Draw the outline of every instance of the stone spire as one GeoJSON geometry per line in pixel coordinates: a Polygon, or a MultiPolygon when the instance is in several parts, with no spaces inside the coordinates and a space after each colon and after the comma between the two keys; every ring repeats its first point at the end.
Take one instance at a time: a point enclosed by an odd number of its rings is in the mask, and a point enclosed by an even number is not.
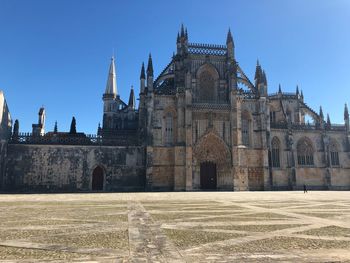
{"type": "Polygon", "coordinates": [[[349,115],[347,104],[345,104],[344,111],[344,119],[345,123],[346,131],[349,132],[350,126],[349,128],[350,124],[349,115]]]}
{"type": "Polygon", "coordinates": [[[57,121],[55,121],[54,129],[54,133],[57,133],[58,132],[58,128],[57,121]]]}
{"type": "Polygon", "coordinates": [[[299,89],[297,84],[296,89],[296,96],[299,97],[299,89]]]}
{"type": "Polygon", "coordinates": [[[145,70],[144,63],[142,63],[141,71],[140,76],[140,93],[142,93],[142,95],[145,91],[145,81],[146,77],[145,74],[145,70]]]}
{"type": "Polygon", "coordinates": [[[152,76],[153,78],[153,66],[151,52],[149,55],[147,70],[147,76],[152,76]]]}
{"type": "Polygon", "coordinates": [[[135,100],[134,89],[132,85],[131,87],[130,94],[129,98],[128,107],[132,109],[135,109],[136,104],[135,100]]]}
{"type": "Polygon", "coordinates": [[[301,93],[300,97],[303,102],[304,98],[303,91],[301,89],[301,93]]]}
{"type": "Polygon", "coordinates": [[[149,54],[149,56],[147,68],[147,86],[148,92],[153,92],[153,66],[151,54],[149,54]]]}
{"type": "Polygon", "coordinates": [[[234,60],[235,55],[234,52],[234,43],[233,39],[230,29],[230,27],[227,34],[226,44],[227,48],[227,56],[230,60],[234,60]]]}
{"type": "Polygon", "coordinates": [[[144,63],[142,63],[141,71],[140,75],[140,79],[145,79],[146,78],[145,75],[145,70],[144,63]]]}
{"type": "Polygon", "coordinates": [[[229,45],[227,44],[232,43],[234,47],[234,44],[234,43],[231,31],[230,32],[230,27],[227,34],[226,44],[229,45]]]}
{"type": "Polygon", "coordinates": [[[115,64],[114,57],[112,56],[110,65],[109,70],[108,76],[107,83],[105,91],[105,95],[107,95],[107,94],[114,97],[114,98],[116,97],[118,93],[117,92],[116,75],[115,64]]]}
{"type": "Polygon", "coordinates": [[[177,36],[177,43],[180,43],[180,35],[178,31],[177,36]]]}
{"type": "Polygon", "coordinates": [[[344,118],[345,122],[347,120],[349,120],[349,113],[348,109],[347,104],[345,104],[344,111],[344,118]]]}
{"type": "Polygon", "coordinates": [[[327,112],[327,127],[330,128],[331,127],[331,123],[329,114],[327,112]]]}
{"type": "Polygon", "coordinates": [[[267,79],[265,71],[263,69],[263,78],[265,86],[267,86],[267,79]]]}
{"type": "Polygon", "coordinates": [[[324,120],[324,116],[322,108],[322,106],[320,106],[319,115],[322,122],[324,120]]]}
{"type": "Polygon", "coordinates": [[[184,26],[182,23],[181,28],[181,38],[184,38],[185,37],[185,33],[184,26]]]}
{"type": "Polygon", "coordinates": [[[14,123],[13,131],[13,135],[14,137],[18,137],[19,133],[19,122],[17,118],[14,123]]]}
{"type": "Polygon", "coordinates": [[[259,60],[257,60],[256,70],[255,73],[255,78],[254,76],[255,81],[255,85],[258,86],[258,84],[260,84],[262,80],[263,74],[261,67],[259,63],[259,60]]]}
{"type": "Polygon", "coordinates": [[[281,88],[281,84],[279,84],[278,94],[279,92],[281,95],[282,91],[281,88]]]}
{"type": "Polygon", "coordinates": [[[76,128],[76,120],[74,116],[73,115],[72,119],[69,133],[71,134],[75,134],[77,133],[76,128]]]}

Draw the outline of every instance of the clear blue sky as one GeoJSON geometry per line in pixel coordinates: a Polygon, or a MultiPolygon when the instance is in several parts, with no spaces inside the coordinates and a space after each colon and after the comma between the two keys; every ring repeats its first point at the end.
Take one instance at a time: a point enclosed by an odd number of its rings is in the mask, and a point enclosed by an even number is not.
{"type": "Polygon", "coordinates": [[[176,35],[182,22],[188,27],[190,42],[225,44],[227,29],[231,27],[236,47],[236,58],[247,75],[253,80],[257,57],[266,71],[269,85],[269,93],[276,92],[280,82],[284,91],[294,91],[297,83],[304,93],[305,100],[316,112],[321,104],[325,113],[330,113],[332,122],[343,123],[344,102],[350,103],[350,0],[229,0],[215,1],[209,0],[153,1],[113,1],[61,0],[57,1],[37,0],[0,0],[0,88],[4,91],[13,119],[19,119],[21,132],[31,132],[31,123],[36,123],[39,106],[45,105],[47,115],[46,131],[53,130],[54,123],[57,119],[59,131],[68,131],[72,116],[76,116],[78,132],[96,133],[98,123],[102,118],[102,94],[105,88],[110,58],[114,48],[116,53],[117,81],[119,93],[123,99],[127,100],[131,84],[135,86],[137,94],[139,89],[139,74],[142,61],[147,61],[148,53],[152,52],[155,76],[166,66],[175,48],[176,35]]]}

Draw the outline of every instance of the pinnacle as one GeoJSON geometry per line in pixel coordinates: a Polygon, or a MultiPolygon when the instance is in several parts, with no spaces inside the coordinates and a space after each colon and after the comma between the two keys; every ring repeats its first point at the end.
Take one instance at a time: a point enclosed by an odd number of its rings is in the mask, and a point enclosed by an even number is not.
{"type": "Polygon", "coordinates": [[[233,39],[232,34],[230,28],[229,29],[227,35],[227,37],[226,44],[231,43],[233,44],[233,39]]]}
{"type": "Polygon", "coordinates": [[[153,65],[151,53],[149,55],[147,70],[147,75],[149,76],[153,76],[153,65]]]}
{"type": "Polygon", "coordinates": [[[142,64],[141,70],[140,79],[145,79],[145,72],[144,61],[142,64]]]}

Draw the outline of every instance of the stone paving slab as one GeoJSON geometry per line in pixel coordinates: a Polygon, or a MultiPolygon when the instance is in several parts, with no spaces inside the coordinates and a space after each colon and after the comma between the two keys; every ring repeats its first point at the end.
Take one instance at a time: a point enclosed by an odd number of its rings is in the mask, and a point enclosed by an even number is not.
{"type": "Polygon", "coordinates": [[[111,193],[77,194],[0,195],[0,262],[350,262],[350,192],[311,191],[307,194],[299,192],[202,192],[162,193],[111,193]]]}

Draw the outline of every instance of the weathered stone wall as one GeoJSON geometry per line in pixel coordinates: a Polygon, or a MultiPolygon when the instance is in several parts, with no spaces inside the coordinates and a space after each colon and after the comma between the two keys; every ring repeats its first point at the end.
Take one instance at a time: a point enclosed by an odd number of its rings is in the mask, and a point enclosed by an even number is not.
{"type": "Polygon", "coordinates": [[[145,176],[144,160],[145,156],[144,148],[138,147],[80,146],[48,145],[31,145],[9,144],[7,151],[6,165],[4,183],[4,189],[9,190],[18,190],[33,191],[37,190],[44,191],[90,191],[91,187],[93,170],[99,165],[104,171],[104,190],[109,191],[144,190],[145,176]]]}
{"type": "Polygon", "coordinates": [[[152,186],[152,190],[174,190],[174,156],[175,152],[174,151],[174,147],[153,147],[153,169],[152,186]]]}
{"type": "Polygon", "coordinates": [[[287,149],[286,140],[286,131],[278,130],[272,130],[271,138],[277,137],[280,142],[280,168],[272,168],[272,174],[273,188],[278,190],[283,189],[302,189],[304,184],[311,189],[350,189],[350,154],[347,150],[346,134],[343,132],[327,131],[325,134],[323,131],[313,130],[302,130],[294,131],[292,136],[293,140],[292,152],[287,149]],[[297,145],[300,139],[304,139],[305,137],[311,140],[314,151],[313,157],[314,159],[314,165],[308,166],[303,166],[298,164],[297,155],[297,145]],[[333,167],[327,162],[327,158],[329,158],[324,141],[325,135],[328,141],[335,142],[339,156],[339,166],[333,167]],[[291,173],[292,166],[290,158],[293,154],[294,158],[295,176],[295,184],[293,185],[291,173]]]}

